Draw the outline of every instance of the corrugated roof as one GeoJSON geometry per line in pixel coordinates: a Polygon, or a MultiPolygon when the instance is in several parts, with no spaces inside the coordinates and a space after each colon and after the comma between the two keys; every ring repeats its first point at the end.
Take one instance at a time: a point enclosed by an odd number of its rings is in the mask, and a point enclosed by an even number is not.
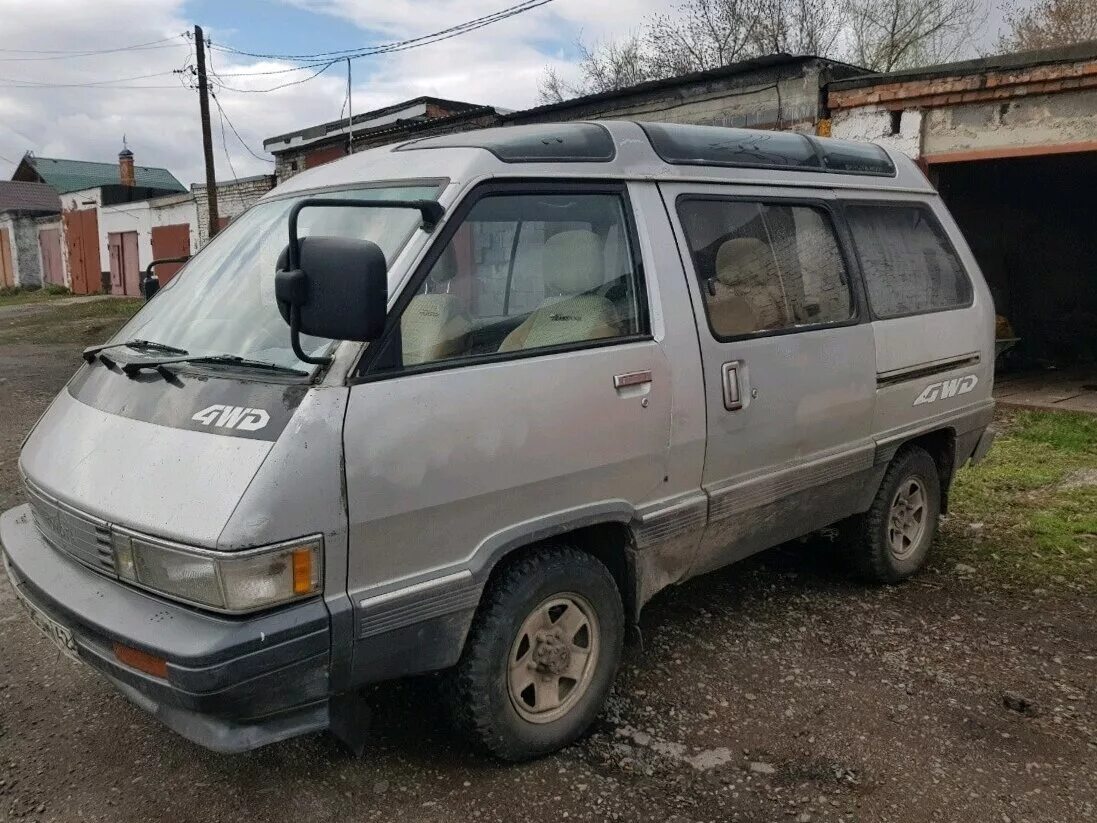
{"type": "MultiPolygon", "coordinates": [[[[27,155],[23,161],[30,164],[43,181],[60,194],[121,182],[117,163],[108,163],[39,157],[27,155]]],[[[135,166],[136,185],[173,191],[187,190],[166,168],[135,166]]]]}
{"type": "Polygon", "coordinates": [[[45,183],[13,181],[0,181],[0,213],[10,211],[21,211],[51,213],[60,212],[61,208],[60,200],[56,191],[45,183]]]}

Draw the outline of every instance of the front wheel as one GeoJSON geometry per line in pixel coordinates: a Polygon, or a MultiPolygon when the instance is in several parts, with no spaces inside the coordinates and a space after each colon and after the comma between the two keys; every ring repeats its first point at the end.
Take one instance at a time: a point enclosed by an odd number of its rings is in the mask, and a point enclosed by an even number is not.
{"type": "Polygon", "coordinates": [[[504,760],[519,761],[547,754],[571,743],[591,726],[608,692],[623,650],[624,618],[620,594],[610,571],[593,556],[568,546],[556,546],[528,555],[506,566],[491,583],[472,625],[464,653],[452,676],[453,711],[458,725],[476,744],[504,760]]]}
{"type": "Polygon", "coordinates": [[[924,565],[930,546],[936,533],[941,502],[940,477],[936,463],[924,449],[912,445],[900,451],[889,465],[870,509],[865,513],[850,520],[845,529],[847,549],[860,576],[873,582],[896,583],[907,579],[924,565]]]}

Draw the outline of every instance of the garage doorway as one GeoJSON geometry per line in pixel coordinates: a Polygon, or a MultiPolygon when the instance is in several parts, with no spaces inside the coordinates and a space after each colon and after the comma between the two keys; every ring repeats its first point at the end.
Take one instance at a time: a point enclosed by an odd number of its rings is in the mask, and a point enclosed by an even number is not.
{"type": "Polygon", "coordinates": [[[111,294],[136,296],[140,296],[140,273],[138,255],[138,241],[137,232],[108,233],[108,245],[110,266],[111,294]]]}
{"type": "MultiPolygon", "coordinates": [[[[998,365],[1018,369],[1083,369],[1097,372],[1097,243],[1093,241],[1095,222],[1090,181],[1097,179],[1097,151],[1037,155],[934,164],[930,156],[930,175],[966,237],[993,293],[997,312],[1008,324],[1018,341],[998,365]]],[[[1010,332],[1000,320],[999,338],[1010,332]]]]}
{"type": "MultiPolygon", "coordinates": [[[[152,256],[156,260],[191,256],[191,246],[190,225],[185,223],[153,227],[151,231],[152,256]]],[[[175,275],[182,266],[182,263],[164,263],[154,269],[161,287],[167,284],[175,275]]]]}

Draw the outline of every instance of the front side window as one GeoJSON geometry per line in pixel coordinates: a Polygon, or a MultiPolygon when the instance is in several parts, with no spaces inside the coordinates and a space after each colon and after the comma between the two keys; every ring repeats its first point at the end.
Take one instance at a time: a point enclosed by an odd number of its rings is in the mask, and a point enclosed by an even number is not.
{"type": "Polygon", "coordinates": [[[828,212],[814,206],[706,199],[680,200],[678,208],[712,332],[720,339],[847,321],[854,315],[854,302],[845,264],[828,212]]]}
{"type": "Polygon", "coordinates": [[[883,318],[956,308],[970,303],[972,296],[971,283],[939,224],[926,207],[919,205],[847,205],[846,213],[865,279],[871,308],[876,316],[883,318]]]}
{"type": "Polygon", "coordinates": [[[593,344],[636,335],[646,330],[642,290],[632,248],[622,195],[613,193],[490,194],[478,200],[446,243],[401,315],[397,333],[390,334],[372,367],[373,372],[428,365],[454,359],[499,354],[511,354],[557,346],[593,344]]]}

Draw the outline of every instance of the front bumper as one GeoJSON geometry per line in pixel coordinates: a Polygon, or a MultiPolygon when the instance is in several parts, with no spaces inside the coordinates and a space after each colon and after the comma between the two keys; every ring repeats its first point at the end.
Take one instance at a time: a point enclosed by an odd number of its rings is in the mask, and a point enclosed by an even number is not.
{"type": "Polygon", "coordinates": [[[219,752],[240,752],[330,726],[330,618],[324,603],[318,599],[243,619],[211,615],[135,590],[95,572],[48,546],[35,526],[28,505],[0,514],[0,546],[8,576],[17,593],[52,620],[71,631],[78,658],[104,674],[127,697],[187,739],[219,752]],[[167,660],[167,679],[155,677],[121,663],[115,658],[112,644],[117,642],[167,660]]]}

